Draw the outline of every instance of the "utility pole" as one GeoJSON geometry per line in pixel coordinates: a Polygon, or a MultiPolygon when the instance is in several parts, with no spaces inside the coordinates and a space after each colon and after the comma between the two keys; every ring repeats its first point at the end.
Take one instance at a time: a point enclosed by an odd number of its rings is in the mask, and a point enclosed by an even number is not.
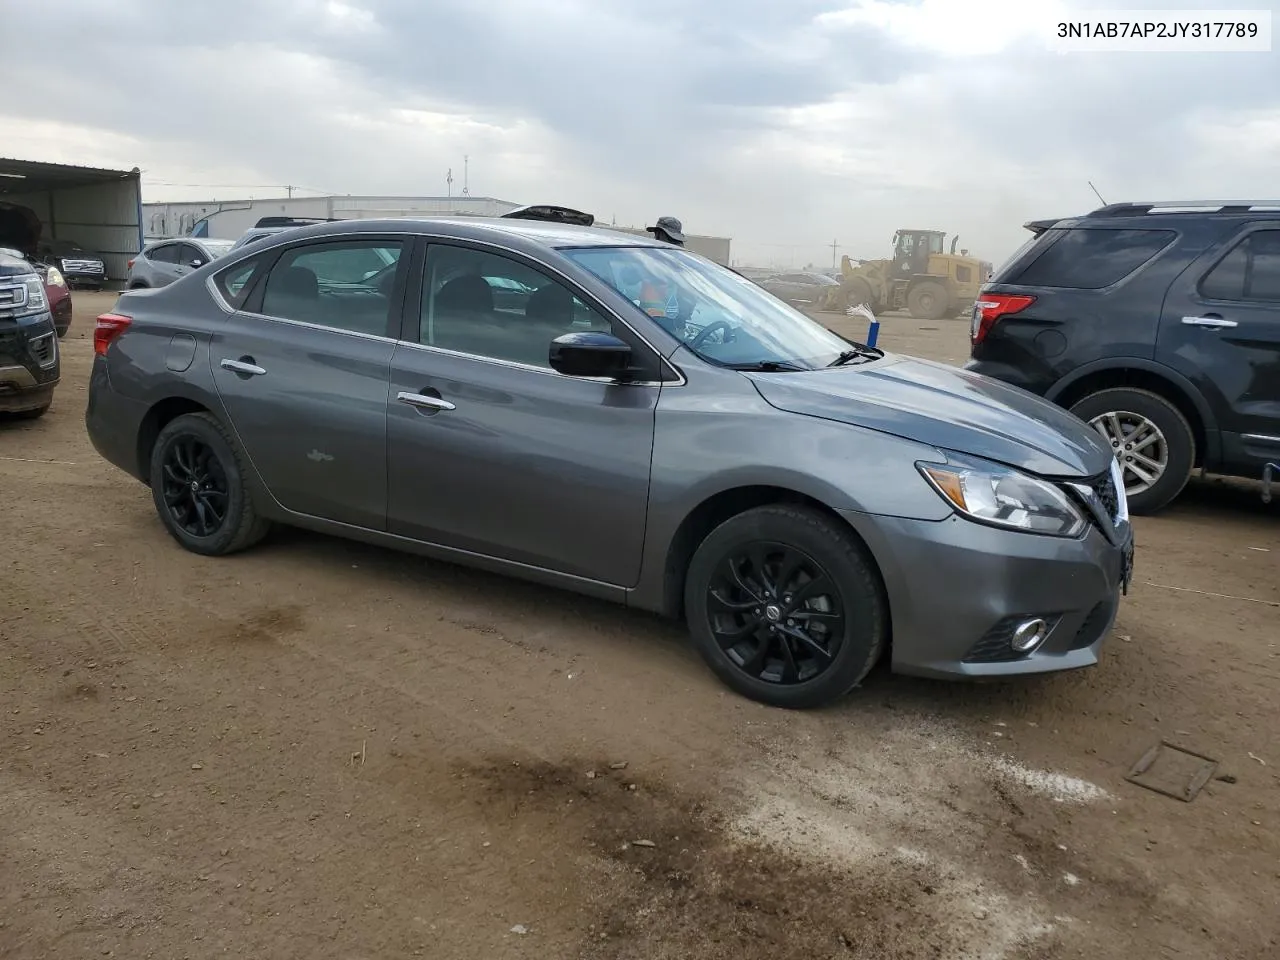
{"type": "Polygon", "coordinates": [[[837,254],[839,249],[838,240],[833,240],[830,246],[833,252],[832,255],[832,269],[834,270],[838,268],[837,254]]]}
{"type": "Polygon", "coordinates": [[[462,191],[462,195],[465,197],[469,196],[469,156],[464,155],[464,185],[462,191]]]}
{"type": "Polygon", "coordinates": [[[446,180],[447,188],[447,197],[451,199],[452,195],[452,185],[453,179],[451,166],[447,172],[446,180]]]}
{"type": "Polygon", "coordinates": [[[287,197],[292,199],[295,187],[292,185],[286,185],[287,197]]]}

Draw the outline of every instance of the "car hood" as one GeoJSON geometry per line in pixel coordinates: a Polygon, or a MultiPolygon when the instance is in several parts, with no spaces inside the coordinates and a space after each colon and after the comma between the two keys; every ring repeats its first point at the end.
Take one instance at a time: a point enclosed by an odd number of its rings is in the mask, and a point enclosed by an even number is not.
{"type": "Polygon", "coordinates": [[[1044,476],[1067,478],[1093,477],[1108,469],[1112,453],[1095,432],[1069,412],[1024,390],[961,369],[914,358],[887,355],[884,359],[863,365],[804,372],[747,374],[768,404],[788,412],[848,423],[953,451],[981,457],[1044,476]]]}

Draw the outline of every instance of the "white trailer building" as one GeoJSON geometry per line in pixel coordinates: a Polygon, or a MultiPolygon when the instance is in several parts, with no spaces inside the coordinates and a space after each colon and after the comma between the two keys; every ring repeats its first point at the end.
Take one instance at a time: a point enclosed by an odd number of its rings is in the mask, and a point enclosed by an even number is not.
{"type": "MultiPolygon", "coordinates": [[[[222,201],[147,203],[142,206],[144,228],[147,240],[184,236],[236,239],[265,216],[326,219],[366,219],[445,216],[500,216],[522,205],[490,197],[325,196],[222,201]]],[[[730,238],[686,233],[688,248],[721,264],[730,264],[730,238]]],[[[597,227],[649,237],[643,227],[617,227],[598,220],[597,227]]]]}

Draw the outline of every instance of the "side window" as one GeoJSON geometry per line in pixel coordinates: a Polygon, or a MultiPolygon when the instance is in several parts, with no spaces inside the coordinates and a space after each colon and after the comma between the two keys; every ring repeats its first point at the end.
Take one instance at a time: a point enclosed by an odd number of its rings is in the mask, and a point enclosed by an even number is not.
{"type": "Polygon", "coordinates": [[[1102,289],[1128,276],[1151,260],[1174,240],[1176,235],[1173,231],[1161,230],[1095,228],[1075,228],[1063,231],[1062,236],[1022,270],[1014,282],[1022,285],[1080,289],[1102,289]]]}
{"type": "Polygon", "coordinates": [[[175,264],[178,262],[178,252],[179,244],[167,244],[156,247],[148,253],[148,259],[158,263],[175,264]]]}
{"type": "Polygon", "coordinates": [[[1207,298],[1220,300],[1280,302],[1280,230],[1263,230],[1248,235],[1234,246],[1231,250],[1200,282],[1200,293],[1207,298]]]}
{"type": "Polygon", "coordinates": [[[181,265],[190,266],[193,261],[199,260],[203,263],[206,259],[205,255],[197,248],[189,244],[178,245],[177,253],[178,261],[181,265]]]}
{"type": "Polygon", "coordinates": [[[574,296],[568,288],[535,269],[506,257],[472,249],[433,244],[429,249],[425,268],[418,340],[422,344],[479,356],[547,368],[551,340],[566,333],[587,330],[612,331],[609,320],[574,296]]]}
{"type": "Polygon", "coordinates": [[[356,333],[387,336],[392,292],[403,246],[399,241],[352,239],[291,247],[282,253],[266,278],[261,311],[265,315],[315,324],[356,333]]]}
{"type": "Polygon", "coordinates": [[[214,281],[225,300],[234,308],[240,309],[249,283],[262,261],[262,257],[256,256],[239,262],[214,275],[214,281]]]}

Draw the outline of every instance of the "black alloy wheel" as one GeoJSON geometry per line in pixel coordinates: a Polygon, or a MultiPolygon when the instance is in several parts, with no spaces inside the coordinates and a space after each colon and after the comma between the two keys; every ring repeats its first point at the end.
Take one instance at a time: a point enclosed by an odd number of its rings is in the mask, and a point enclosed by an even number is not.
{"type": "Polygon", "coordinates": [[[215,535],[226,522],[230,500],[227,475],[210,446],[194,435],[188,434],[176,437],[167,445],[163,463],[163,498],[173,523],[192,537],[206,538],[215,535]]]}
{"type": "Polygon", "coordinates": [[[756,541],[724,557],[706,591],[709,626],[725,656],[745,675],[764,682],[788,685],[810,681],[831,667],[838,652],[846,623],[840,597],[830,576],[813,558],[787,544],[756,541]]]}
{"type": "Polygon", "coordinates": [[[261,541],[268,531],[271,523],[258,515],[245,479],[246,473],[241,456],[228,431],[212,414],[202,412],[180,415],[162,428],[149,455],[149,477],[153,502],[165,528],[186,550],[211,557],[237,552],[261,541]]]}
{"type": "Polygon", "coordinates": [[[770,705],[791,708],[814,708],[838,699],[862,681],[886,648],[889,637],[888,603],[878,567],[864,543],[842,519],[810,506],[782,503],[749,509],[723,522],[707,535],[693,555],[685,579],[684,606],[691,637],[704,660],[726,685],[745,696],[770,705]]]}

